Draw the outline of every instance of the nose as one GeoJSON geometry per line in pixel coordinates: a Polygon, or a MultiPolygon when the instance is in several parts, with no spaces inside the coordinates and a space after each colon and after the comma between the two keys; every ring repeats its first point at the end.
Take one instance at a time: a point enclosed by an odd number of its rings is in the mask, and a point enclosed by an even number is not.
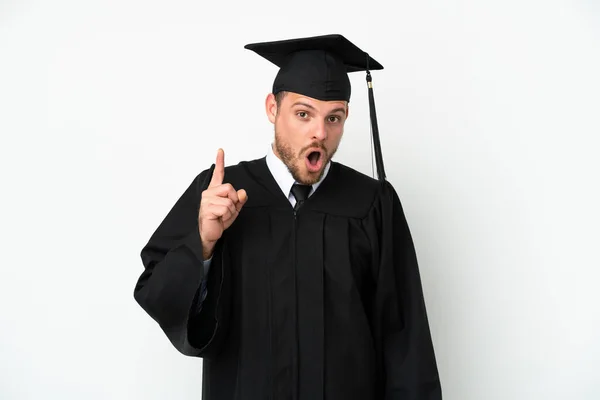
{"type": "Polygon", "coordinates": [[[326,125],[324,121],[317,121],[313,131],[313,139],[316,140],[320,141],[324,141],[327,137],[326,125]]]}

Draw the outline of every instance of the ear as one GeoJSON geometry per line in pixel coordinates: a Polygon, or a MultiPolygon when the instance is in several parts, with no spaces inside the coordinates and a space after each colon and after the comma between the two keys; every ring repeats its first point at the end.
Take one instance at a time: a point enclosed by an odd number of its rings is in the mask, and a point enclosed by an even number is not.
{"type": "Polygon", "coordinates": [[[346,119],[348,118],[349,114],[349,103],[346,103],[346,119]]]}
{"type": "Polygon", "coordinates": [[[265,101],[265,106],[267,115],[271,123],[275,124],[276,115],[277,117],[277,105],[275,97],[272,93],[269,93],[265,101]]]}

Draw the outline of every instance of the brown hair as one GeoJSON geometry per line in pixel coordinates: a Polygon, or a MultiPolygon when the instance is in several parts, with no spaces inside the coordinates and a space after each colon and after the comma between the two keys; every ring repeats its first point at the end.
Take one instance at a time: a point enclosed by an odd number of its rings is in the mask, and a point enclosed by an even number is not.
{"type": "Polygon", "coordinates": [[[275,98],[277,106],[278,111],[279,110],[281,103],[283,99],[287,94],[287,92],[285,91],[281,91],[276,94],[275,93],[275,98]]]}

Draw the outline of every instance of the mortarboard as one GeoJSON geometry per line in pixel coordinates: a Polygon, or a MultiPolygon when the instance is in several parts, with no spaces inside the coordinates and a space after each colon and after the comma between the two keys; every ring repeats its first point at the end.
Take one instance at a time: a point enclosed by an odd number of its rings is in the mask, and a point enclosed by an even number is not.
{"type": "Polygon", "coordinates": [[[379,136],[371,76],[370,71],[383,69],[382,65],[344,37],[338,34],[247,44],[245,48],[253,51],[279,67],[279,71],[276,76],[273,85],[273,94],[283,91],[293,92],[323,101],[336,100],[350,101],[351,89],[348,73],[360,71],[365,71],[368,89],[370,114],[378,176],[380,180],[385,180],[385,174],[379,136]]]}

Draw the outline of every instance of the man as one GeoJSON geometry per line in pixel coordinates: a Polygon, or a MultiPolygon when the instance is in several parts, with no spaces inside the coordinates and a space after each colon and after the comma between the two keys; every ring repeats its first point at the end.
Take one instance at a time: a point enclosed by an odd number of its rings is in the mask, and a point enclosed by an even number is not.
{"type": "Polygon", "coordinates": [[[204,400],[263,399],[318,400],[388,399],[441,400],[441,390],[413,244],[398,196],[387,180],[375,180],[333,160],[349,114],[350,84],[347,72],[383,67],[339,34],[317,37],[256,44],[245,46],[281,67],[266,101],[266,114],[275,127],[275,139],[265,157],[225,168],[223,151],[219,149],[215,164],[198,175],[169,212],[140,254],[145,268],[135,288],[135,300],[158,323],[175,348],[186,356],[204,357],[203,392],[204,400]]]}

